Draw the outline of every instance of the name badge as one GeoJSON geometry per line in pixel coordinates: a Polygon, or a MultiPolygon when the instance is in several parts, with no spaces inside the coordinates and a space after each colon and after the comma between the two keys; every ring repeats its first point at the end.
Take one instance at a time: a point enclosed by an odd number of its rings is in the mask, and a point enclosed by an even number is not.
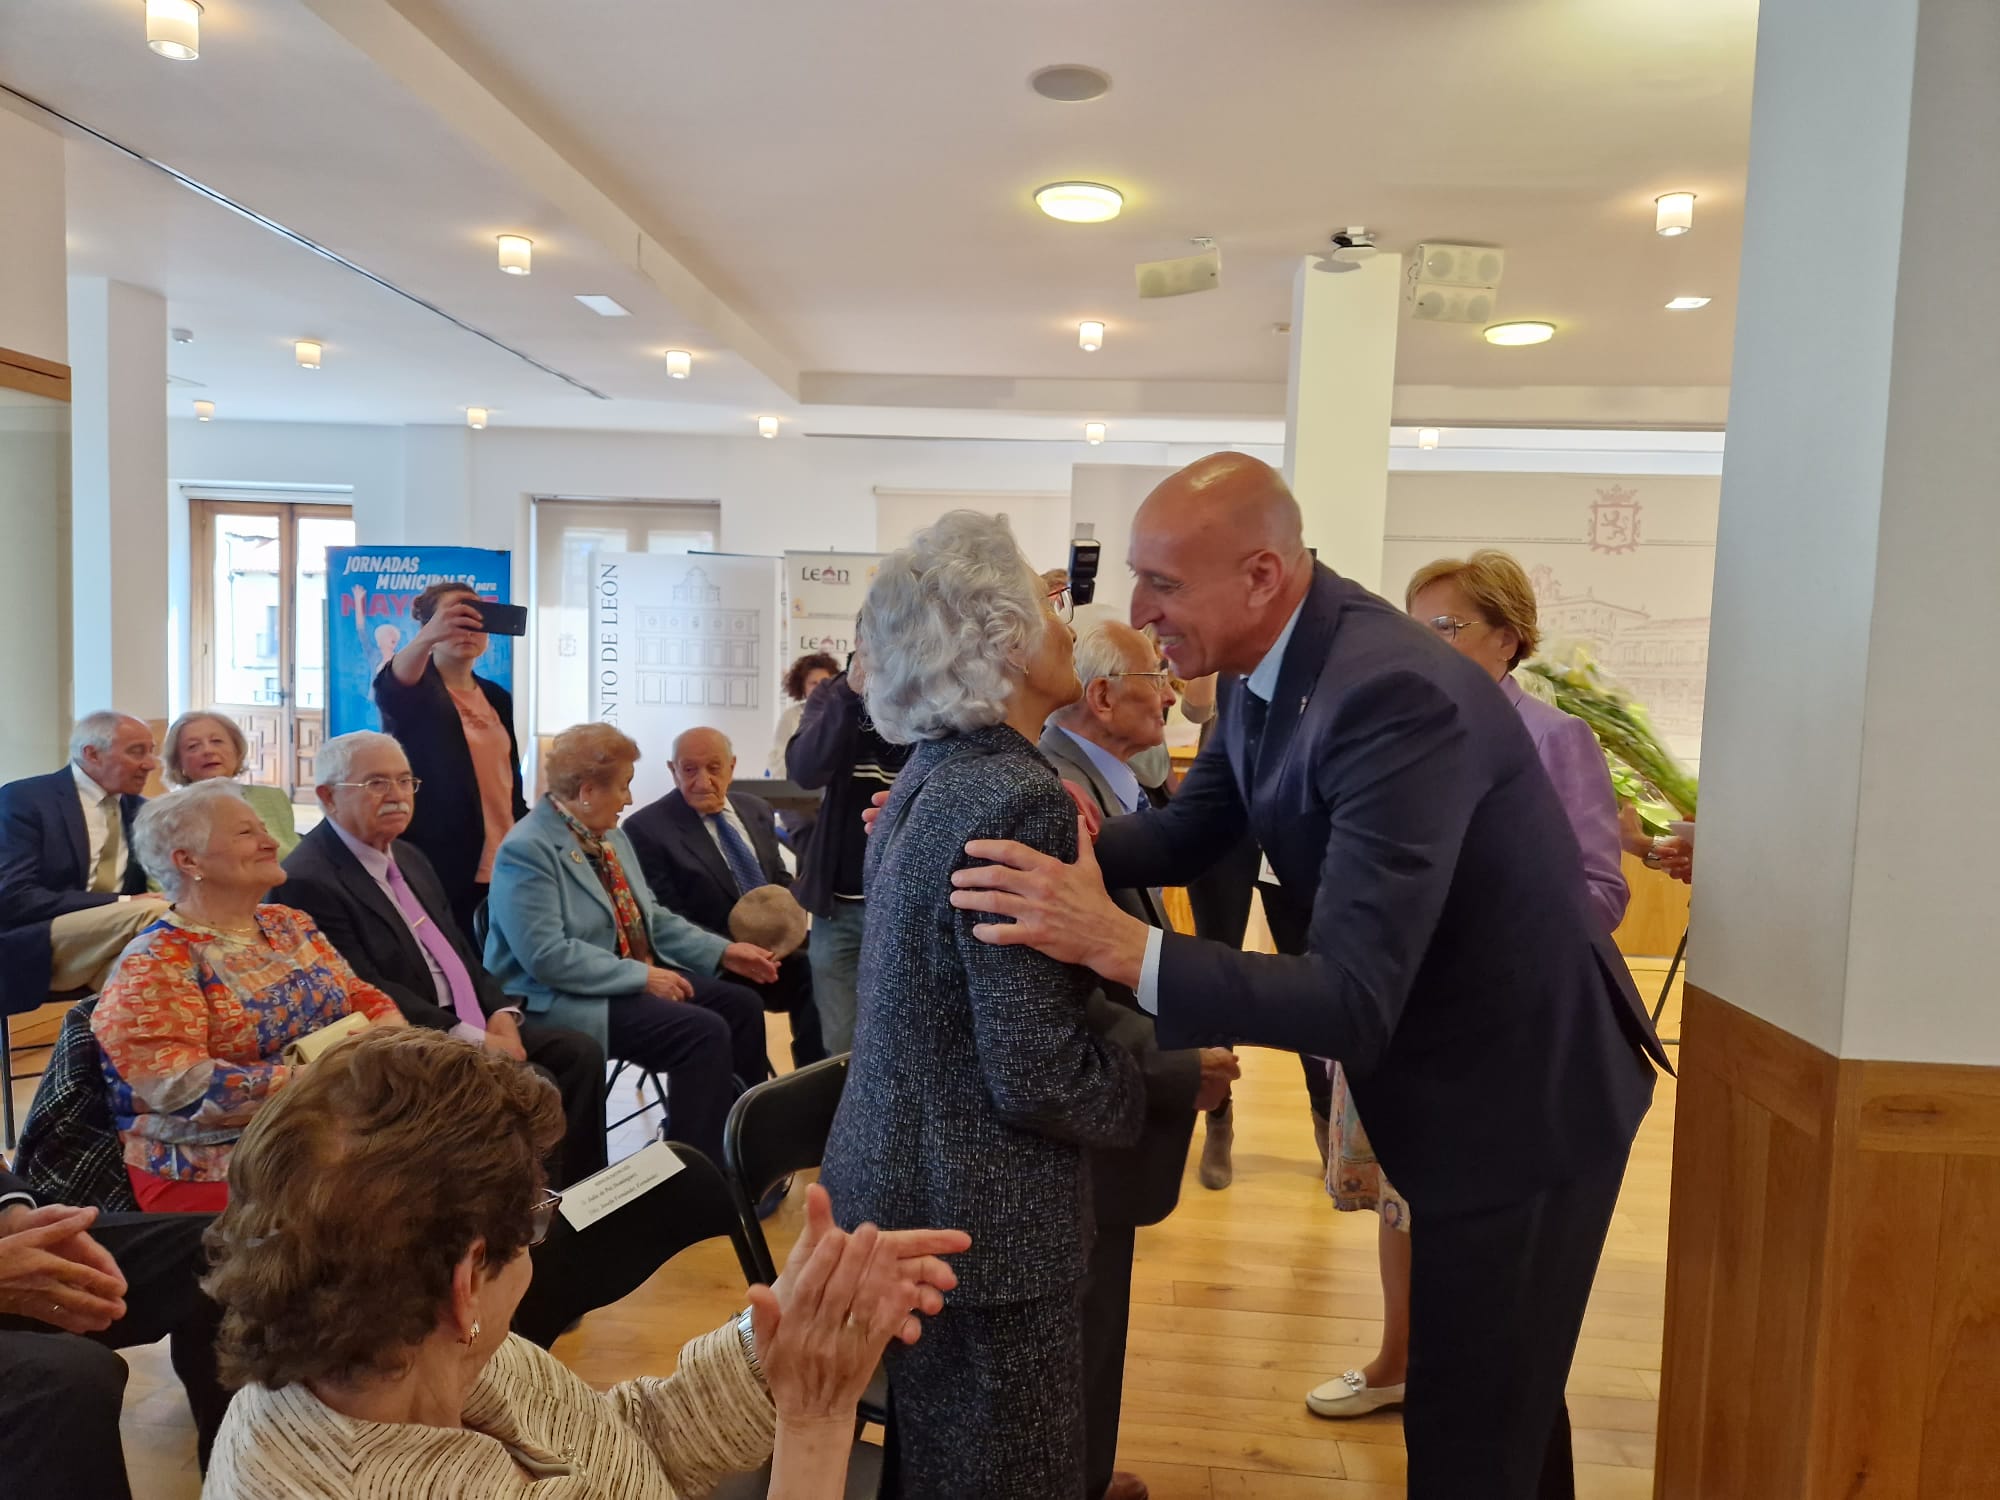
{"type": "Polygon", "coordinates": [[[1281,885],[1267,854],[1260,852],[1260,866],[1258,877],[1259,882],[1276,886],[1281,885]]]}
{"type": "Polygon", "coordinates": [[[563,1190],[559,1213],[579,1232],[682,1171],[685,1164],[664,1142],[654,1141],[634,1154],[563,1190]]]}

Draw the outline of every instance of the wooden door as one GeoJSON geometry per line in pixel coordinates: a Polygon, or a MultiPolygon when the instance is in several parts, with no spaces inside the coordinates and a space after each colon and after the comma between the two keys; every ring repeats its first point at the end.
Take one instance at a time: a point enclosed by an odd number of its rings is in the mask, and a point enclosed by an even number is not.
{"type": "Polygon", "coordinates": [[[244,778],[253,783],[279,787],[296,799],[313,785],[312,764],[323,733],[325,698],[325,548],[353,542],[352,513],[346,506],[202,498],[190,504],[194,568],[194,704],[229,715],[243,730],[249,745],[244,778]]]}

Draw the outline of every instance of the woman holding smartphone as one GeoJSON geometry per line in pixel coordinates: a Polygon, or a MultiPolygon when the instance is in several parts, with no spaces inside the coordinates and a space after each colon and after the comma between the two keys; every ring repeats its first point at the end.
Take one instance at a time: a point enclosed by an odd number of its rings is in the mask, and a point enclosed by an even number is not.
{"type": "Polygon", "coordinates": [[[381,670],[373,684],[385,731],[401,742],[414,776],[412,819],[406,837],[428,856],[446,889],[462,932],[472,934],[474,913],[486,896],[494,854],[501,840],[526,812],[510,692],[473,670],[489,643],[475,588],[470,582],[448,581],[430,585],[412,604],[419,631],[381,670]]]}

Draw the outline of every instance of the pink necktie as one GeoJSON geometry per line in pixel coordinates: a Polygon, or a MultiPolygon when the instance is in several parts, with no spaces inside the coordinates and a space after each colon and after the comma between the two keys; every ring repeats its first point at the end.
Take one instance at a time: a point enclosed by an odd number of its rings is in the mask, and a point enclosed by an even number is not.
{"type": "Polygon", "coordinates": [[[449,939],[430,918],[391,856],[387,878],[390,889],[400,909],[424,948],[444,975],[450,990],[453,1007],[463,1023],[481,1031],[486,1030],[486,1021],[478,1003],[476,990],[470,974],[449,939]]]}

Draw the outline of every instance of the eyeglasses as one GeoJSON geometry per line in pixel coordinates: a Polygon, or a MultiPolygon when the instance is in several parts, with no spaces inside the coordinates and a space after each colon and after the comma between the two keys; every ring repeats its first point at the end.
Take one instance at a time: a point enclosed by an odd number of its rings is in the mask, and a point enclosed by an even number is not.
{"type": "Polygon", "coordinates": [[[413,794],[419,790],[422,784],[420,779],[408,774],[395,777],[381,776],[372,777],[360,782],[333,783],[335,787],[345,789],[361,789],[375,796],[385,796],[394,790],[413,794]]]}
{"type": "Polygon", "coordinates": [[[1070,589],[1066,586],[1049,591],[1046,597],[1051,609],[1063,623],[1071,623],[1073,619],[1073,603],[1070,589]]]}
{"type": "Polygon", "coordinates": [[[1472,625],[1484,622],[1462,620],[1450,615],[1440,615],[1425,622],[1431,630],[1441,637],[1449,641],[1455,641],[1462,630],[1472,625]]]}
{"type": "Polygon", "coordinates": [[[1154,670],[1150,671],[1120,671],[1103,674],[1106,678],[1123,678],[1149,680],[1163,686],[1168,684],[1172,674],[1164,670],[1154,670]]]}
{"type": "Polygon", "coordinates": [[[552,1227],[555,1213],[562,1200],[561,1193],[550,1190],[531,1209],[530,1237],[527,1243],[531,1249],[544,1243],[552,1227]]]}

